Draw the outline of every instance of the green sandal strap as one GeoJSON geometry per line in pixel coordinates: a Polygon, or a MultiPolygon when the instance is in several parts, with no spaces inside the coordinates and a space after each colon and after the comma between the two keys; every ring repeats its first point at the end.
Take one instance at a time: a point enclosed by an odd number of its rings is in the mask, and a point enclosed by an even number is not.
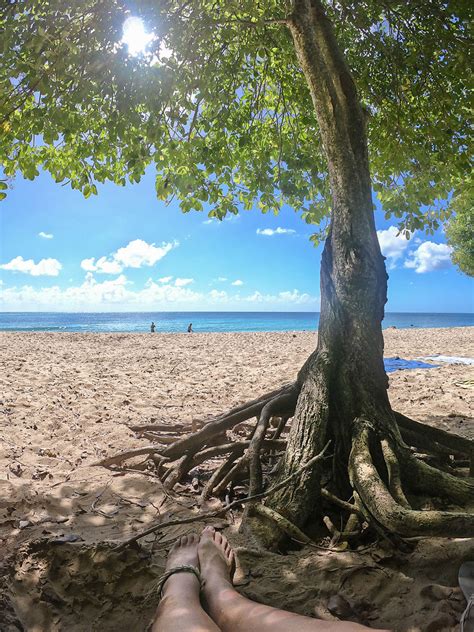
{"type": "Polygon", "coordinates": [[[190,565],[183,565],[174,567],[165,572],[161,577],[156,588],[161,598],[163,588],[165,583],[173,574],[181,572],[185,572],[194,574],[198,580],[201,586],[201,578],[199,569],[194,566],[190,565]]]}

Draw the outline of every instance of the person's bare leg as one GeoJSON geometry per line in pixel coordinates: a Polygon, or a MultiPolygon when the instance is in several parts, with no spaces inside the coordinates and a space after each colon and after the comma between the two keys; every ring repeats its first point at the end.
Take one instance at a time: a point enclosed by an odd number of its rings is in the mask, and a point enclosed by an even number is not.
{"type": "MultiPolygon", "coordinates": [[[[194,574],[187,572],[179,572],[170,576],[165,583],[163,589],[163,595],[158,607],[152,627],[152,632],[220,632],[219,629],[202,608],[199,595],[200,589],[199,581],[194,574]]],[[[199,568],[197,549],[199,540],[196,535],[184,536],[178,540],[171,550],[167,561],[166,570],[183,565],[191,565],[199,568]]]]}
{"type": "Polygon", "coordinates": [[[360,632],[370,629],[361,625],[348,622],[328,622],[314,619],[253,602],[239,594],[233,587],[230,578],[230,570],[232,566],[234,554],[226,538],[211,527],[206,527],[202,532],[198,548],[199,559],[203,584],[203,593],[205,608],[223,632],[360,632]]]}

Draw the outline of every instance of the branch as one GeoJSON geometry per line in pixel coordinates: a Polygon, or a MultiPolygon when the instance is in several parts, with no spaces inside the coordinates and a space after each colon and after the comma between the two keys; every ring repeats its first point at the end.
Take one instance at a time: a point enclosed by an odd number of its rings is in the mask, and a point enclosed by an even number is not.
{"type": "Polygon", "coordinates": [[[161,454],[163,451],[163,447],[158,447],[155,445],[150,445],[152,446],[147,446],[122,452],[113,456],[108,457],[98,462],[93,463],[92,466],[100,466],[107,467],[111,465],[118,464],[127,459],[142,455],[161,454]]]}
{"type": "Polygon", "coordinates": [[[227,512],[243,504],[259,500],[272,494],[282,488],[291,480],[297,477],[304,471],[312,466],[318,461],[322,459],[331,442],[328,442],[320,453],[311,459],[297,471],[276,485],[264,492],[236,500],[215,511],[198,513],[197,515],[186,518],[167,521],[153,526],[135,535],[116,547],[116,550],[121,550],[142,538],[166,527],[192,523],[222,516],[227,512]]]}
{"type": "Polygon", "coordinates": [[[258,28],[264,26],[272,25],[276,24],[281,25],[288,25],[290,21],[289,17],[285,18],[267,19],[256,21],[242,19],[238,18],[226,20],[214,20],[210,23],[215,26],[223,26],[228,25],[235,24],[249,28],[258,28]]]}

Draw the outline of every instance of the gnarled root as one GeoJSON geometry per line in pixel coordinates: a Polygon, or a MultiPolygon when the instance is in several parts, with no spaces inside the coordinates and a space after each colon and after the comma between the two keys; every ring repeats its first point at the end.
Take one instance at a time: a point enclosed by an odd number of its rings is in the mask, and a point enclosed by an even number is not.
{"type": "MultiPolygon", "coordinates": [[[[132,426],[138,434],[151,438],[164,445],[152,445],[122,452],[106,458],[95,464],[106,467],[122,467],[126,461],[144,455],[158,465],[159,474],[166,487],[170,489],[187,475],[189,471],[210,459],[229,455],[207,483],[202,493],[202,501],[215,491],[220,492],[243,469],[250,467],[253,494],[261,490],[262,477],[260,461],[261,452],[284,450],[287,443],[278,439],[287,421],[293,414],[298,392],[297,384],[290,384],[237,407],[227,413],[209,421],[193,422],[193,426],[198,426],[199,430],[180,438],[169,435],[154,435],[153,430],[163,431],[166,424],[151,424],[132,426]],[[228,442],[226,432],[235,426],[252,418],[256,417],[257,421],[248,440],[228,442]],[[266,438],[269,423],[274,415],[280,418],[272,438],[266,438]]],[[[170,427],[175,432],[187,426],[181,424],[170,427]]]]}
{"type": "Polygon", "coordinates": [[[192,434],[177,441],[163,451],[163,456],[172,459],[176,458],[182,454],[191,452],[195,453],[208,443],[216,434],[225,432],[240,423],[260,414],[265,405],[274,399],[288,394],[294,391],[295,385],[291,384],[283,387],[275,391],[268,393],[261,397],[231,410],[227,414],[210,421],[204,425],[204,427],[192,434]]]}
{"type": "MultiPolygon", "coordinates": [[[[343,460],[344,450],[339,452],[333,426],[325,359],[322,354],[312,360],[318,369],[307,374],[303,383],[291,384],[237,407],[214,419],[192,423],[200,429],[183,437],[171,436],[191,426],[184,424],[170,426],[170,434],[157,434],[167,430],[166,424],[151,424],[133,427],[137,433],[161,443],[130,450],[106,458],[96,464],[108,467],[121,467],[129,460],[145,455],[146,461],[139,464],[141,469],[154,462],[158,473],[167,488],[171,488],[204,462],[219,459],[201,493],[201,502],[224,491],[238,478],[249,476],[247,514],[275,527],[286,535],[298,528],[300,541],[309,541],[301,529],[316,509],[334,538],[353,538],[360,530],[360,524],[369,522],[381,536],[388,531],[403,536],[435,535],[444,536],[474,536],[474,515],[460,512],[414,510],[407,499],[415,505],[414,493],[442,496],[461,505],[474,498],[474,481],[433,467],[414,455],[412,446],[425,454],[438,456],[447,461],[450,471],[455,472],[456,461],[465,465],[473,453],[474,442],[415,421],[399,413],[394,413],[398,428],[389,429],[391,424],[377,424],[358,418],[352,423],[353,433],[346,438],[351,455],[343,460]],[[283,450],[287,450],[278,467],[280,482],[269,488],[272,497],[260,512],[255,502],[265,496],[262,463],[270,452],[270,464],[275,464],[283,450]],[[322,444],[330,438],[333,443],[334,455],[347,484],[340,486],[327,465],[320,463],[322,444]],[[337,529],[322,510],[321,503],[336,505],[343,513],[344,529],[337,529]],[[247,438],[227,435],[227,431],[246,421],[247,438]],[[287,441],[280,438],[285,425],[299,407],[287,441]],[[306,439],[302,450],[297,438],[302,432],[306,439]],[[330,478],[330,491],[323,487],[330,478]],[[353,493],[355,502],[345,501],[353,493]],[[308,463],[302,470],[298,465],[302,462],[308,463]],[[320,455],[313,461],[312,456],[316,451],[320,455]],[[305,505],[302,514],[297,512],[305,505]]],[[[241,497],[232,506],[240,506],[241,497]]],[[[340,417],[337,423],[345,423],[340,417]]]]}
{"type": "Polygon", "coordinates": [[[469,537],[474,536],[474,515],[458,512],[430,511],[423,511],[408,509],[400,504],[390,493],[373,463],[369,446],[369,440],[373,432],[366,420],[358,419],[354,421],[353,443],[349,463],[351,483],[358,494],[364,507],[377,523],[393,533],[405,536],[429,535],[434,536],[454,536],[469,537]]]}

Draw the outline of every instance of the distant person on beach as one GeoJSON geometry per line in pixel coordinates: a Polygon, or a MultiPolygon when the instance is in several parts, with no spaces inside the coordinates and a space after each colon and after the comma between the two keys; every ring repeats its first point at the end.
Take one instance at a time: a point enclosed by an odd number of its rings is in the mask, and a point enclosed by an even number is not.
{"type": "Polygon", "coordinates": [[[188,333],[192,333],[193,332],[192,328],[192,324],[191,322],[188,326],[187,331],[188,333]]]}
{"type": "Polygon", "coordinates": [[[152,322],[150,327],[151,333],[154,333],[156,328],[156,326],[154,322],[152,322]]]}
{"type": "Polygon", "coordinates": [[[232,584],[232,577],[235,567],[234,554],[226,537],[212,528],[207,526],[199,536],[192,534],[179,538],[169,554],[165,571],[156,588],[161,598],[150,632],[334,632],[356,632],[371,629],[357,623],[318,620],[261,604],[248,599],[236,591],[232,584]]]}

